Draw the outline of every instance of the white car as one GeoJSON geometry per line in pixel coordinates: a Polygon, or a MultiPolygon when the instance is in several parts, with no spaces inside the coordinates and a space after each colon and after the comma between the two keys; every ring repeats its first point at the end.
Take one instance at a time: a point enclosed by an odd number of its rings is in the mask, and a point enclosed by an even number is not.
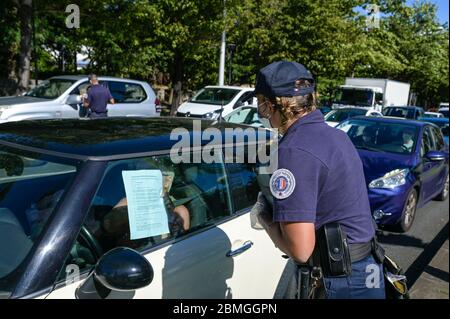
{"type": "MultiPolygon", "coordinates": [[[[266,299],[292,297],[292,284],[295,267],[272,242],[251,211],[259,192],[269,187],[268,175],[258,175],[255,161],[243,158],[231,144],[223,145],[227,158],[219,156],[214,163],[201,162],[189,163],[174,162],[171,151],[178,142],[170,138],[171,131],[181,127],[193,134],[193,120],[169,117],[154,118],[122,118],[98,119],[93,131],[91,121],[68,120],[54,121],[39,121],[39,129],[30,121],[3,124],[0,133],[0,288],[0,298],[93,299],[167,298],[171,299],[244,298],[266,299]]],[[[223,122],[219,127],[210,121],[204,121],[203,132],[212,126],[224,131],[237,126],[223,122]]],[[[209,144],[202,149],[183,148],[189,158],[204,153],[209,144]]],[[[246,137],[249,144],[267,135],[264,130],[257,131],[258,136],[246,137]]],[[[238,130],[233,133],[244,142],[244,130],[238,130]]]]}
{"type": "Polygon", "coordinates": [[[235,109],[242,106],[255,105],[257,104],[256,99],[253,95],[254,88],[232,86],[207,86],[202,89],[190,100],[180,105],[177,112],[177,116],[182,117],[190,117],[214,120],[220,116],[225,117],[235,109]]]}
{"type": "Polygon", "coordinates": [[[429,118],[442,118],[445,116],[441,113],[437,112],[424,112],[424,116],[422,117],[429,118]]]}
{"type": "Polygon", "coordinates": [[[341,122],[349,118],[357,116],[369,116],[382,117],[383,115],[382,113],[373,109],[362,108],[354,107],[349,108],[342,108],[333,110],[325,115],[325,120],[327,124],[333,127],[337,126],[341,122]]]}
{"type": "MultiPolygon", "coordinates": [[[[75,76],[57,76],[44,81],[34,88],[21,96],[7,97],[0,97],[0,123],[14,121],[44,119],[77,118],[83,117],[81,108],[81,94],[85,93],[89,84],[87,76],[75,76]]],[[[159,116],[161,110],[159,101],[150,85],[146,82],[112,77],[98,77],[100,84],[108,87],[117,104],[112,105],[108,105],[108,116],[112,117],[117,116],[137,116],[148,117],[159,116]]]]}

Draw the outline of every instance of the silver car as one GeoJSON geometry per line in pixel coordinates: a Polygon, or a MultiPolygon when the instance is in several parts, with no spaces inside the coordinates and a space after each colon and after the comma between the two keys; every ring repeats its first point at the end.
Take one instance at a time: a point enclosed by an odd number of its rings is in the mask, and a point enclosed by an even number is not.
{"type": "MultiPolygon", "coordinates": [[[[81,95],[85,93],[88,87],[89,82],[86,76],[57,76],[44,81],[33,89],[21,96],[7,97],[0,97],[0,123],[14,121],[41,119],[76,118],[83,116],[81,108],[81,95]]],[[[115,100],[116,104],[112,105],[108,105],[108,116],[132,116],[151,117],[160,115],[160,103],[150,85],[146,82],[112,77],[99,77],[100,84],[108,87],[115,100]]]]}

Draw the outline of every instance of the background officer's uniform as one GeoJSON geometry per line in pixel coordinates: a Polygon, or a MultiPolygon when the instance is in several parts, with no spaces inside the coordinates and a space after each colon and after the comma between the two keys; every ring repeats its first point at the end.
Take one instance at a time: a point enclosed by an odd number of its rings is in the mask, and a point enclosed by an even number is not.
{"type": "Polygon", "coordinates": [[[107,107],[108,101],[113,98],[108,88],[98,84],[92,85],[87,94],[87,99],[89,103],[89,111],[90,111],[88,116],[91,118],[96,118],[107,117],[107,107]]]}

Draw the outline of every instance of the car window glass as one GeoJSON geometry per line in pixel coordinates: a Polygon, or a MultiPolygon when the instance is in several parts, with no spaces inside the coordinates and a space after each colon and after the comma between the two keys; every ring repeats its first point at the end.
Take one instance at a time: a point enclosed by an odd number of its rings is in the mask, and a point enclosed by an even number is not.
{"type": "Polygon", "coordinates": [[[227,121],[233,123],[246,123],[246,120],[251,110],[250,108],[242,108],[244,109],[239,109],[234,112],[228,117],[227,121]]]}
{"type": "Polygon", "coordinates": [[[26,156],[10,153],[6,151],[0,151],[0,291],[5,291],[6,287],[1,286],[6,282],[1,279],[15,270],[31,250],[45,226],[49,218],[58,204],[76,172],[76,166],[52,160],[43,160],[39,154],[32,154],[26,156]]]}
{"type": "Polygon", "coordinates": [[[421,156],[424,157],[429,151],[433,150],[434,146],[434,142],[430,131],[427,126],[423,132],[423,136],[421,152],[421,156]]]}
{"type": "Polygon", "coordinates": [[[139,103],[145,100],[147,96],[144,90],[141,85],[132,83],[113,81],[108,81],[108,86],[111,93],[116,103],[139,103]]]}
{"type": "Polygon", "coordinates": [[[432,129],[435,141],[435,146],[436,150],[441,150],[445,147],[445,143],[443,137],[442,131],[438,128],[433,127],[432,129]]]}
{"type": "MultiPolygon", "coordinates": [[[[181,238],[188,234],[212,225],[226,217],[230,216],[231,212],[225,168],[222,163],[173,164],[169,156],[154,156],[150,157],[124,160],[110,162],[105,174],[92,202],[84,227],[90,235],[91,239],[86,240],[82,233],[66,263],[66,267],[70,265],[77,265],[81,271],[92,266],[92,247],[98,247],[98,256],[116,247],[126,246],[141,251],[175,238],[181,238]],[[122,171],[157,170],[161,171],[163,178],[163,190],[164,214],[167,214],[168,228],[169,232],[154,236],[136,239],[130,239],[130,228],[128,210],[128,199],[126,195],[122,171]],[[87,257],[85,258],[80,257],[80,252],[87,257]],[[92,241],[88,246],[87,241],[92,241]],[[91,254],[86,253],[91,249],[91,254]]],[[[61,271],[62,279],[66,271],[61,271]]]]}
{"type": "Polygon", "coordinates": [[[91,86],[89,82],[87,81],[86,81],[77,86],[76,88],[72,90],[70,94],[82,95],[87,93],[87,91],[90,87],[91,86]]]}
{"type": "Polygon", "coordinates": [[[257,199],[257,195],[260,190],[257,179],[256,164],[246,163],[229,163],[227,165],[228,181],[231,192],[232,197],[234,204],[235,211],[239,211],[246,208],[253,206],[257,199]]]}

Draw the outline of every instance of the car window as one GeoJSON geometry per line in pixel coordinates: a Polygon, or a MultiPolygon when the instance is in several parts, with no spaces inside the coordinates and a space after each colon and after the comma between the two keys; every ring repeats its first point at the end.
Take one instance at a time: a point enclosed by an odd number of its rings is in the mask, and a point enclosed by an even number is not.
{"type": "Polygon", "coordinates": [[[43,160],[39,154],[31,153],[25,156],[1,150],[0,155],[0,291],[6,291],[4,285],[7,281],[2,279],[16,269],[33,247],[46,224],[70,183],[76,172],[76,166],[60,162],[56,160],[43,160]]]}
{"type": "Polygon", "coordinates": [[[58,97],[64,93],[69,87],[75,83],[75,80],[61,79],[52,79],[44,81],[26,93],[26,96],[49,99],[54,99],[58,97]]]}
{"type": "Polygon", "coordinates": [[[433,133],[435,144],[435,149],[437,150],[441,150],[445,148],[445,144],[444,140],[443,135],[440,129],[435,127],[432,127],[431,129],[433,133]]]}
{"type": "Polygon", "coordinates": [[[111,93],[116,103],[139,103],[143,101],[147,98],[145,91],[141,85],[133,83],[114,81],[108,81],[108,86],[111,93]]]}
{"type": "Polygon", "coordinates": [[[233,98],[241,91],[237,89],[221,88],[204,88],[197,93],[190,101],[192,103],[197,103],[217,105],[224,105],[230,103],[233,98]]]}
{"type": "Polygon", "coordinates": [[[74,94],[79,95],[86,94],[89,87],[90,87],[90,83],[87,81],[85,81],[77,86],[76,88],[72,90],[70,94],[74,94]]]}
{"type": "Polygon", "coordinates": [[[235,107],[253,105],[254,99],[254,95],[252,91],[250,91],[242,94],[242,95],[235,104],[235,107]]]}
{"type": "Polygon", "coordinates": [[[252,109],[250,108],[241,108],[243,109],[239,109],[230,114],[226,119],[226,121],[233,123],[239,123],[237,124],[243,123],[247,124],[249,115],[251,113],[252,109]]]}
{"type": "Polygon", "coordinates": [[[425,127],[423,131],[423,135],[421,151],[421,156],[423,157],[430,151],[434,149],[434,142],[432,134],[429,128],[430,127],[425,127]]]}
{"type": "MultiPolygon", "coordinates": [[[[123,246],[142,251],[176,238],[181,238],[186,235],[205,228],[231,215],[230,200],[225,170],[223,163],[174,164],[168,155],[115,161],[111,161],[92,201],[84,227],[96,243],[95,245],[87,245],[82,232],[66,263],[66,267],[70,265],[76,265],[82,271],[92,266],[92,247],[97,247],[100,255],[114,248],[123,246]],[[159,172],[162,176],[162,192],[161,197],[162,203],[160,208],[145,208],[150,198],[145,189],[154,187],[149,180],[142,180],[136,186],[131,198],[126,196],[123,172],[132,172],[137,173],[150,172],[159,172]],[[158,233],[147,236],[132,237],[132,230],[133,224],[129,222],[138,216],[136,212],[129,214],[131,207],[137,207],[144,204],[144,210],[148,209],[149,214],[153,214],[150,224],[136,224],[135,232],[140,228],[146,231],[158,233]],[[155,219],[157,215],[166,217],[162,219],[155,219]],[[80,258],[80,252],[88,258],[80,258]],[[90,248],[91,254],[86,253],[90,248]],[[159,223],[160,227],[153,227],[159,223]]],[[[60,279],[67,273],[62,270],[60,279]]]]}
{"type": "Polygon", "coordinates": [[[257,195],[260,190],[257,179],[256,164],[248,163],[231,163],[226,165],[227,169],[229,186],[231,191],[231,195],[234,203],[234,210],[239,211],[250,207],[254,205],[257,199],[257,195]]]}

